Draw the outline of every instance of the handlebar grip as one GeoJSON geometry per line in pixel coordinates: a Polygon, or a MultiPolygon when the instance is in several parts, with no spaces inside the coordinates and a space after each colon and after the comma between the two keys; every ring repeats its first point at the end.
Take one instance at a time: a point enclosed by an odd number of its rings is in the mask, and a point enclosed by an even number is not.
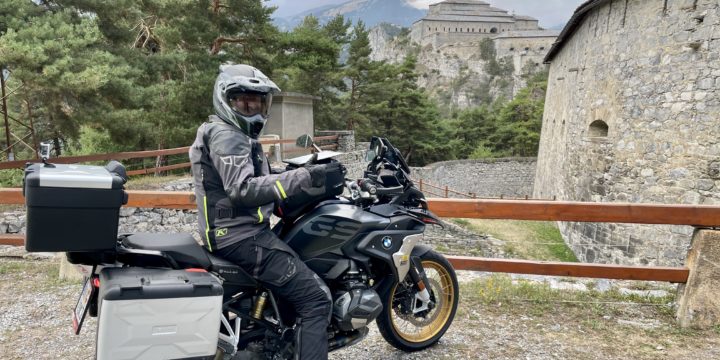
{"type": "Polygon", "coordinates": [[[377,191],[377,187],[368,181],[362,181],[361,183],[360,181],[360,186],[361,190],[367,192],[372,195],[375,195],[377,191]]]}
{"type": "Polygon", "coordinates": [[[376,188],[376,191],[377,195],[388,195],[401,194],[403,191],[403,186],[395,186],[397,187],[380,188],[376,188]]]}

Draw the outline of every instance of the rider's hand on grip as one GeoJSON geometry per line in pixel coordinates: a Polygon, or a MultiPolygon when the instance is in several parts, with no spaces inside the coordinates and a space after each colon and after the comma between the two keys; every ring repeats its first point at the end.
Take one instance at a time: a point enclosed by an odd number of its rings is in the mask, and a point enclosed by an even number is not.
{"type": "Polygon", "coordinates": [[[320,187],[324,186],[328,187],[332,187],[338,184],[342,184],[344,180],[344,168],[338,161],[325,164],[309,165],[304,167],[310,172],[313,187],[320,187]]]}

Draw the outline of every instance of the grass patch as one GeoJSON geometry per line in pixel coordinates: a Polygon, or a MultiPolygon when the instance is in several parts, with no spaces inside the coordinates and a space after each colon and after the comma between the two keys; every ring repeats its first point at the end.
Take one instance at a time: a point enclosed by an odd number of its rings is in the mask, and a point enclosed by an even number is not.
{"type": "Polygon", "coordinates": [[[548,261],[577,262],[576,257],[564,242],[555,222],[508,220],[462,219],[452,219],[453,222],[477,233],[489,234],[495,238],[506,241],[505,252],[511,257],[515,258],[548,261]]]}
{"type": "MultiPolygon", "coordinates": [[[[569,308],[579,308],[600,314],[612,313],[612,309],[614,305],[627,303],[672,309],[670,305],[674,299],[674,295],[670,294],[664,297],[647,297],[634,294],[623,294],[616,290],[602,292],[592,291],[572,291],[553,289],[547,283],[539,283],[526,280],[514,280],[507,274],[495,274],[486,278],[479,279],[463,285],[462,290],[463,301],[468,301],[484,305],[490,305],[512,309],[519,303],[527,304],[526,310],[541,313],[552,308],[564,307],[569,308]]],[[[663,315],[672,316],[672,311],[666,314],[663,310],[663,315]]]]}
{"type": "Polygon", "coordinates": [[[4,261],[0,263],[0,276],[6,277],[12,279],[34,279],[31,283],[38,286],[58,286],[70,284],[78,284],[79,280],[60,279],[59,274],[59,270],[60,264],[56,261],[4,261]]]}

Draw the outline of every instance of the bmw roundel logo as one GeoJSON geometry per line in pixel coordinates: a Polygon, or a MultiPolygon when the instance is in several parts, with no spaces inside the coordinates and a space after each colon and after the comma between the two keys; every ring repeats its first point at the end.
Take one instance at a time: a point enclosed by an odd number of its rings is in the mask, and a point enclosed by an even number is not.
{"type": "Polygon", "coordinates": [[[390,236],[386,236],[382,238],[382,244],[383,248],[388,249],[389,249],[392,247],[392,243],[393,243],[392,239],[390,236]]]}

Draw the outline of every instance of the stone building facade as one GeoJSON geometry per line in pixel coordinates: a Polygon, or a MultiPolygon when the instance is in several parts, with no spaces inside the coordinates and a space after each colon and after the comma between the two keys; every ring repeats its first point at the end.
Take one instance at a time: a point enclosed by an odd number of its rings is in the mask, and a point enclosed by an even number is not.
{"type": "MultiPolygon", "coordinates": [[[[534,196],[544,198],[556,196],[559,200],[605,202],[707,204],[720,204],[720,4],[715,0],[597,0],[586,2],[579,7],[547,55],[550,71],[535,182],[534,196]]],[[[666,265],[678,265],[684,262],[693,228],[684,226],[640,225],[593,223],[561,223],[561,233],[581,261],[593,262],[666,265]]]]}
{"type": "Polygon", "coordinates": [[[527,30],[539,30],[538,20],[528,16],[521,16],[510,14],[505,10],[493,7],[488,3],[476,0],[447,0],[430,6],[427,15],[413,24],[411,30],[411,39],[423,46],[431,44],[436,48],[452,43],[464,43],[486,38],[490,38],[508,31],[527,30]]]}

